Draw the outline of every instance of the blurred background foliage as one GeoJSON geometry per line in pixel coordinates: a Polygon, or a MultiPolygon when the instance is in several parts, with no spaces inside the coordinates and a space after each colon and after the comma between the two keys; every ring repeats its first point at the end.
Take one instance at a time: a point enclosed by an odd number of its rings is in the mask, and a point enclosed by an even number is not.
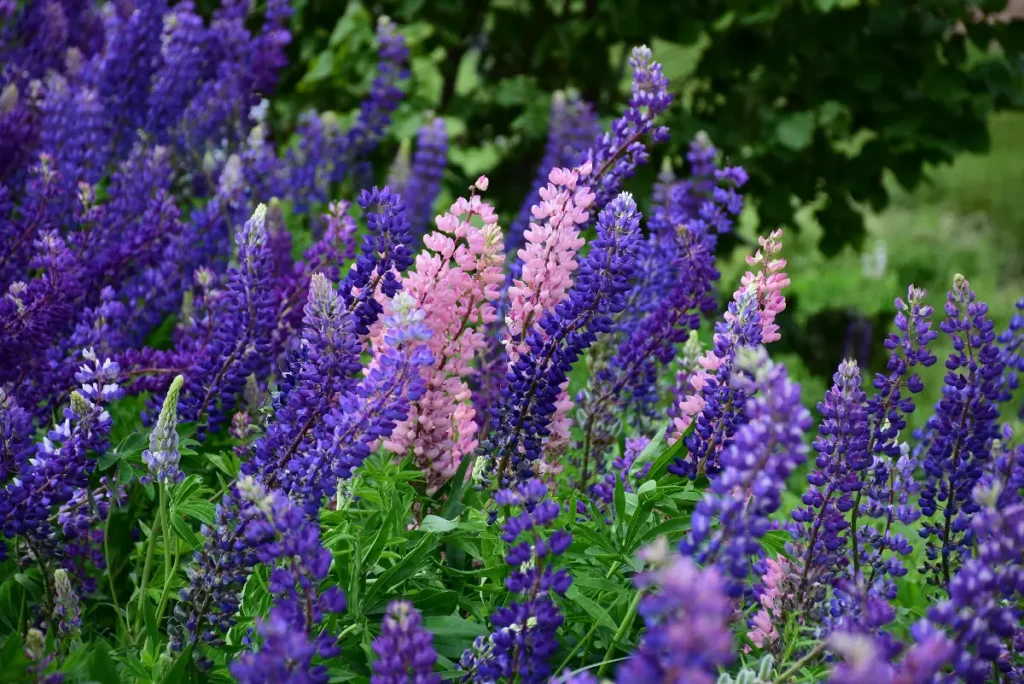
{"type": "Polygon", "coordinates": [[[876,368],[893,313],[892,298],[911,282],[927,288],[938,310],[954,273],[962,271],[991,306],[998,330],[1004,328],[1024,288],[1024,115],[1013,111],[1024,109],[1024,18],[1024,2],[1015,0],[726,0],[414,0],[295,0],[290,66],[273,101],[278,130],[290,130],[303,110],[313,108],[351,118],[374,75],[373,27],[376,17],[385,13],[400,25],[411,49],[411,74],[403,103],[375,162],[379,178],[432,111],[444,116],[451,140],[450,165],[440,203],[448,202],[482,172],[493,176],[488,196],[510,218],[529,188],[542,153],[553,91],[577,90],[607,121],[622,108],[628,81],[627,56],[632,44],[649,43],[679,96],[666,120],[673,137],[629,185],[643,203],[664,160],[677,164],[694,133],[704,130],[733,163],[741,164],[750,172],[749,205],[736,240],[723,244],[723,289],[730,290],[743,269],[742,256],[760,231],[782,225],[791,229],[786,248],[794,283],[778,353],[808,385],[804,396],[820,396],[839,359],[846,354],[876,368]]]}

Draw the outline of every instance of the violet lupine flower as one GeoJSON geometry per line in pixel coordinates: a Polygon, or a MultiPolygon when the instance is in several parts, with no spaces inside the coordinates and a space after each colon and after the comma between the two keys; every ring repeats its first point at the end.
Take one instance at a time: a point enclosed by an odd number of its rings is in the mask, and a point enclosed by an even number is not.
{"type": "Polygon", "coordinates": [[[618,195],[625,180],[633,176],[637,167],[647,162],[648,153],[644,144],[639,139],[650,133],[654,143],[667,142],[669,134],[667,127],[655,127],[655,121],[671,104],[673,96],[668,90],[668,80],[663,74],[661,64],[652,60],[651,50],[647,46],[634,47],[629,62],[633,70],[632,92],[626,112],[612,123],[611,130],[601,135],[590,149],[582,155],[581,162],[590,161],[594,170],[595,208],[602,209],[618,195]]]}
{"type": "Polygon", "coordinates": [[[82,268],[57,232],[42,232],[34,243],[38,252],[31,262],[30,267],[39,271],[39,275],[27,282],[17,281],[10,284],[5,295],[0,301],[0,357],[5,360],[0,372],[0,380],[7,380],[20,384],[42,357],[39,350],[49,348],[49,341],[60,334],[73,316],[73,303],[82,293],[82,268]]]}
{"type": "Polygon", "coordinates": [[[22,463],[17,478],[0,491],[0,529],[6,537],[22,536],[31,544],[43,545],[51,532],[50,517],[54,510],[71,499],[77,490],[87,485],[89,476],[95,467],[95,461],[87,456],[90,451],[100,452],[106,448],[112,421],[104,405],[121,397],[123,393],[115,382],[119,371],[118,365],[108,360],[102,362],[88,350],[84,354],[85,362],[77,376],[82,388],[71,395],[70,406],[64,409],[64,421],[54,425],[37,448],[36,454],[22,463]]]}
{"type": "Polygon", "coordinates": [[[403,191],[407,203],[410,222],[415,237],[421,237],[433,222],[433,206],[441,188],[441,184],[448,162],[448,139],[444,119],[440,117],[436,117],[419,128],[416,147],[408,180],[403,191]]]}
{"type": "Polygon", "coordinates": [[[28,178],[16,212],[11,199],[11,190],[6,191],[7,216],[0,223],[0,238],[4,247],[0,254],[0,287],[7,289],[24,278],[36,251],[39,238],[62,227],[67,218],[62,193],[61,178],[55,170],[52,156],[44,153],[38,156],[38,161],[29,168],[28,178]]]}
{"type": "MultiPolygon", "coordinates": [[[[550,170],[554,168],[566,168],[577,164],[581,155],[594,141],[600,131],[597,117],[591,105],[576,94],[556,91],[552,97],[545,151],[530,191],[526,196],[512,225],[505,237],[505,249],[507,254],[515,254],[524,243],[524,235],[531,222],[532,210],[539,192],[549,181],[550,170]]],[[[518,277],[519,262],[514,260],[510,264],[513,277],[518,277]]]]}
{"type": "Polygon", "coordinates": [[[481,455],[488,460],[485,467],[496,476],[498,485],[530,479],[534,475],[535,462],[540,458],[544,438],[550,434],[549,426],[569,371],[582,353],[595,342],[598,334],[611,330],[614,315],[624,308],[630,279],[634,272],[640,239],[640,214],[631,195],[624,192],[602,210],[597,225],[597,234],[579,268],[579,274],[569,296],[541,317],[538,326],[526,335],[528,348],[510,368],[502,402],[494,411],[487,443],[481,446],[481,455]]]}
{"type": "Polygon", "coordinates": [[[73,637],[81,628],[81,616],[78,597],[75,593],[66,570],[60,568],[54,572],[54,611],[59,620],[59,632],[64,638],[73,637]]]}
{"type": "Polygon", "coordinates": [[[147,103],[146,128],[159,142],[169,142],[171,138],[171,129],[180,119],[189,102],[195,97],[204,81],[211,76],[208,50],[211,32],[205,25],[202,17],[196,14],[193,0],[186,0],[176,4],[163,18],[163,29],[160,42],[160,56],[153,77],[151,92],[147,103]]]}
{"type": "Polygon", "coordinates": [[[375,187],[369,192],[361,191],[358,202],[366,217],[367,232],[363,239],[362,253],[340,287],[347,307],[354,312],[355,332],[359,335],[366,335],[384,308],[376,298],[391,299],[403,285],[398,275],[406,271],[413,263],[413,255],[410,245],[411,241],[410,226],[405,204],[401,196],[393,193],[386,185],[381,191],[375,187]]]}
{"type": "Polygon", "coordinates": [[[78,182],[96,183],[104,176],[111,152],[112,134],[110,127],[110,112],[104,110],[104,104],[96,90],[85,84],[72,84],[59,75],[54,74],[47,78],[40,106],[40,131],[38,152],[51,155],[62,182],[64,196],[73,198],[78,182]]]}
{"type": "Polygon", "coordinates": [[[442,678],[434,672],[437,656],[432,643],[434,636],[423,627],[420,613],[407,601],[398,600],[390,602],[382,622],[381,633],[373,642],[372,647],[376,655],[372,668],[371,684],[406,684],[411,681],[417,684],[440,684],[442,678]]]}
{"type": "Polygon", "coordinates": [[[735,596],[743,589],[739,583],[746,578],[750,569],[750,558],[760,547],[757,540],[769,529],[769,516],[779,508],[786,479],[806,458],[807,447],[803,441],[803,433],[811,427],[810,413],[801,405],[799,386],[788,379],[784,366],[772,364],[762,348],[744,350],[737,356],[737,371],[729,382],[743,388],[747,397],[745,410],[747,421],[723,450],[721,457],[722,469],[712,481],[710,489],[692,513],[692,529],[680,543],[680,550],[703,565],[716,564],[730,580],[730,592],[735,596]],[[719,528],[712,529],[712,521],[718,518],[719,528]]]}
{"type": "MultiPolygon", "coordinates": [[[[636,460],[651,441],[645,437],[627,438],[624,453],[612,461],[610,471],[605,474],[604,478],[590,488],[590,495],[606,507],[613,503],[616,479],[620,480],[625,491],[630,492],[634,491],[634,482],[630,472],[636,460]]],[[[645,477],[652,464],[647,462],[634,477],[637,484],[645,477]]]]}
{"type": "Polygon", "coordinates": [[[940,328],[953,339],[954,350],[946,361],[947,372],[942,397],[927,425],[934,437],[923,462],[925,476],[920,497],[921,510],[926,517],[935,516],[942,503],[942,521],[930,521],[922,526],[921,534],[928,542],[929,569],[936,584],[948,586],[961,557],[969,550],[972,539],[969,529],[969,517],[980,509],[970,496],[990,457],[991,443],[997,436],[999,382],[1003,367],[995,341],[994,326],[987,316],[988,305],[977,301],[966,279],[958,274],[954,279],[953,289],[947,294],[946,317],[940,328]]]}
{"type": "Polygon", "coordinates": [[[830,636],[827,643],[832,651],[842,657],[843,661],[832,668],[828,684],[861,684],[869,681],[875,684],[921,684],[934,681],[954,656],[955,646],[946,636],[932,628],[926,622],[919,622],[910,629],[915,642],[902,655],[898,662],[891,664],[886,644],[868,634],[843,632],[837,632],[830,636]]]}
{"type": "MultiPolygon", "coordinates": [[[[1020,376],[1024,371],[1024,296],[1016,304],[1016,311],[1007,329],[998,336],[997,342],[1000,347],[1000,357],[1005,369],[1000,385],[1001,390],[999,401],[1003,403],[1011,401],[1020,387],[1020,376]]],[[[1024,420],[1024,403],[1018,410],[1018,417],[1024,420]]]]}
{"type": "MultiPolygon", "coordinates": [[[[335,165],[331,174],[331,182],[340,182],[352,172],[355,165],[375,148],[390,121],[390,117],[400,102],[403,94],[397,85],[408,76],[406,63],[410,54],[403,37],[396,32],[394,23],[387,17],[378,18],[376,33],[378,44],[378,61],[377,74],[373,81],[369,95],[361,104],[359,114],[354,125],[339,141],[340,148],[335,157],[335,165]]],[[[357,181],[360,174],[356,168],[357,181]]]]}
{"type": "Polygon", "coordinates": [[[223,309],[218,312],[218,323],[209,344],[186,375],[186,383],[178,409],[183,421],[198,423],[197,438],[203,438],[208,431],[217,429],[231,414],[248,375],[267,364],[270,350],[270,335],[276,320],[276,309],[270,279],[271,255],[267,247],[266,208],[262,203],[236,236],[239,267],[230,271],[228,286],[223,298],[223,309]]]}
{"type": "MultiPolygon", "coordinates": [[[[485,345],[481,329],[496,318],[493,302],[498,299],[502,275],[501,232],[495,210],[476,193],[487,181],[483,176],[471,188],[470,199],[458,199],[446,214],[436,219],[437,229],[424,238],[425,249],[416,256],[415,268],[402,278],[401,287],[424,313],[426,325],[432,332],[428,345],[433,355],[433,366],[425,371],[426,391],[413,405],[408,419],[399,424],[383,446],[392,453],[404,455],[411,452],[427,477],[428,490],[433,492],[455,474],[462,458],[476,448],[477,425],[466,378],[473,372],[471,361],[485,345]],[[482,225],[473,225],[474,216],[482,225]]],[[[375,349],[379,347],[382,327],[378,326],[371,334],[375,349]]]]}
{"type": "Polygon", "coordinates": [[[487,638],[479,637],[461,659],[460,668],[464,671],[463,682],[521,681],[528,684],[545,681],[552,670],[548,661],[558,648],[556,634],[565,619],[551,596],[564,596],[573,580],[566,570],[551,567],[570,544],[573,537],[563,529],[555,529],[545,538],[540,535],[540,530],[554,522],[560,513],[559,505],[546,497],[548,493],[547,486],[537,479],[529,479],[510,489],[499,490],[494,497],[499,506],[520,508],[518,515],[509,512],[502,526],[502,538],[509,547],[505,559],[513,569],[506,581],[506,589],[522,598],[496,610],[491,619],[495,631],[487,638]]]}
{"type": "Polygon", "coordinates": [[[915,506],[910,505],[910,498],[921,489],[915,478],[917,460],[898,437],[907,425],[907,416],[916,409],[911,396],[923,390],[923,384],[915,370],[919,367],[929,367],[937,360],[927,346],[938,334],[931,329],[932,307],[924,305],[925,290],[910,286],[907,301],[897,298],[895,323],[899,333],[889,333],[885,345],[891,352],[886,373],[877,373],[872,384],[876,391],[868,400],[867,407],[869,423],[868,441],[863,453],[854,453],[849,463],[861,483],[851,514],[852,580],[859,582],[863,566],[872,568],[866,579],[870,589],[893,597],[896,588],[889,576],[898,577],[907,573],[897,556],[909,553],[911,547],[903,537],[891,529],[896,520],[910,525],[920,516],[915,506]],[[860,514],[883,521],[883,532],[870,525],[857,526],[860,514]]]}
{"type": "Polygon", "coordinates": [[[714,472],[719,466],[718,457],[736,429],[744,421],[742,414],[745,398],[740,390],[730,386],[730,376],[735,357],[739,349],[753,347],[765,343],[765,334],[772,340],[778,339],[774,316],[786,307],[780,290],[790,283],[784,271],[785,259],[773,258],[781,251],[781,231],[775,230],[767,237],[761,236],[758,241],[763,249],[747,257],[748,264],[761,267],[756,273],[748,271],[743,277],[724,316],[724,321],[717,324],[713,350],[708,351],[699,361],[702,368],[690,376],[689,383],[694,392],[679,402],[678,415],[674,420],[675,429],[668,443],[673,443],[684,436],[691,423],[696,422],[695,429],[686,437],[688,450],[685,459],[670,466],[671,472],[692,478],[707,472],[714,472]]]}
{"type": "Polygon", "coordinates": [[[683,682],[698,684],[711,684],[716,681],[718,668],[729,664],[734,658],[734,646],[729,624],[735,609],[727,594],[727,583],[718,568],[712,566],[702,570],[689,558],[674,555],[662,567],[642,573],[636,579],[637,589],[652,591],[641,599],[639,609],[648,629],[633,654],[618,670],[617,683],[622,684],[637,682],[683,682]]]}
{"type": "MultiPolygon", "coordinates": [[[[17,82],[4,82],[6,74],[0,72],[0,130],[0,188],[8,182],[18,185],[18,177],[23,175],[24,170],[32,156],[38,134],[38,119],[35,108],[22,92],[17,82]]],[[[0,190],[1,195],[7,190],[0,190]]]]}
{"type": "Polygon", "coordinates": [[[976,556],[966,560],[948,584],[949,598],[929,610],[928,619],[947,628],[957,647],[953,661],[953,669],[958,676],[970,684],[989,681],[999,672],[1006,672],[1012,668],[1012,643],[1017,634],[1023,617],[1019,602],[1024,596],[1024,566],[1021,561],[1021,550],[1024,546],[1024,505],[1017,504],[1004,509],[997,507],[1001,492],[1001,486],[976,486],[973,492],[974,503],[979,509],[970,522],[972,533],[978,543],[976,556]]]}
{"type": "Polygon", "coordinates": [[[828,583],[849,561],[845,554],[846,536],[845,531],[850,527],[845,515],[854,507],[854,496],[860,485],[856,472],[864,467],[868,436],[868,414],[865,406],[866,394],[861,388],[861,376],[856,362],[848,358],[842,362],[834,376],[834,384],[817,408],[824,418],[812,447],[817,453],[814,471],[807,476],[809,487],[802,496],[804,507],[793,510],[791,530],[795,549],[802,560],[801,577],[794,603],[803,610],[807,592],[820,583],[828,583]]]}
{"type": "Polygon", "coordinates": [[[428,345],[432,333],[424,322],[424,313],[407,293],[399,293],[392,302],[392,313],[384,318],[384,347],[378,350],[366,375],[353,391],[340,395],[336,406],[324,416],[322,424],[313,430],[310,447],[294,456],[281,476],[287,489],[312,517],[319,511],[323,498],[334,494],[339,481],[347,480],[372,452],[371,446],[379,440],[387,440],[399,424],[409,417],[412,405],[423,397],[427,386],[424,374],[435,362],[428,345]]]}
{"type": "Polygon", "coordinates": [[[46,554],[73,573],[86,592],[95,591],[97,584],[95,577],[89,573],[89,566],[99,570],[106,569],[106,556],[104,550],[104,525],[112,504],[121,505],[127,497],[123,487],[114,487],[110,481],[103,477],[100,486],[93,489],[87,486],[76,490],[68,501],[58,509],[56,519],[60,531],[53,530],[43,546],[46,554]]]}
{"type": "Polygon", "coordinates": [[[311,662],[318,655],[325,658],[334,654],[333,650],[323,651],[311,642],[303,631],[295,629],[290,620],[275,607],[268,618],[257,621],[257,632],[262,639],[262,644],[257,651],[244,653],[229,666],[229,671],[239,684],[266,684],[270,682],[287,682],[291,684],[326,684],[331,680],[325,665],[315,665],[311,662]]]}
{"type": "Polygon", "coordinates": [[[178,449],[177,418],[177,406],[180,392],[185,378],[179,374],[173,381],[164,399],[157,422],[150,435],[150,448],[142,452],[142,459],[151,472],[146,481],[154,480],[160,484],[180,482],[185,476],[179,469],[180,453],[178,449]]]}
{"type": "Polygon", "coordinates": [[[30,457],[34,449],[34,445],[32,440],[34,429],[31,415],[19,406],[15,398],[4,387],[0,386],[0,485],[7,481],[8,476],[17,472],[25,461],[30,457]]]}
{"type": "Polygon", "coordinates": [[[106,45],[98,64],[97,83],[99,94],[103,100],[108,120],[112,122],[114,137],[119,141],[118,150],[124,153],[130,149],[137,129],[145,124],[149,91],[155,67],[159,64],[163,19],[168,6],[165,0],[153,0],[136,6],[117,6],[116,11],[108,12],[105,19],[106,45]]]}

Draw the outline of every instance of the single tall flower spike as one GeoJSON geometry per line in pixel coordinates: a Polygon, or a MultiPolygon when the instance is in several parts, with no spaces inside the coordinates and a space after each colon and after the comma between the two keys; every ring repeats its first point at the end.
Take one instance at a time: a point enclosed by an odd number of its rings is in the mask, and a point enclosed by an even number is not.
{"type": "Polygon", "coordinates": [[[390,602],[382,622],[381,634],[374,640],[372,647],[377,657],[373,664],[373,674],[370,680],[371,684],[406,684],[411,681],[417,684],[440,684],[442,678],[434,672],[437,656],[432,644],[433,635],[423,628],[420,613],[407,601],[398,600],[390,602]]]}
{"type": "MultiPolygon", "coordinates": [[[[413,405],[408,419],[399,424],[385,443],[386,448],[396,454],[412,453],[427,475],[428,489],[433,492],[455,473],[462,458],[475,450],[477,428],[467,380],[472,371],[471,360],[485,345],[481,328],[496,318],[493,302],[499,297],[499,286],[504,281],[501,233],[496,212],[475,191],[487,182],[484,177],[474,185],[469,199],[461,198],[452,205],[450,211],[436,219],[437,230],[424,238],[425,249],[416,257],[414,270],[401,279],[401,285],[424,315],[424,322],[431,332],[428,344],[435,363],[425,372],[426,392],[413,405]],[[474,218],[483,225],[474,225],[474,218]]],[[[372,334],[375,349],[381,349],[381,325],[372,334]]]]}
{"type": "Polygon", "coordinates": [[[179,374],[172,382],[163,403],[156,425],[150,435],[150,447],[142,453],[142,458],[149,469],[151,478],[162,484],[167,483],[180,482],[185,475],[179,470],[180,453],[178,448],[177,419],[177,403],[185,378],[179,374]]]}
{"type": "Polygon", "coordinates": [[[54,576],[55,611],[59,621],[59,632],[64,637],[73,637],[80,629],[82,625],[78,598],[71,584],[67,571],[62,568],[55,571],[54,576]]]}

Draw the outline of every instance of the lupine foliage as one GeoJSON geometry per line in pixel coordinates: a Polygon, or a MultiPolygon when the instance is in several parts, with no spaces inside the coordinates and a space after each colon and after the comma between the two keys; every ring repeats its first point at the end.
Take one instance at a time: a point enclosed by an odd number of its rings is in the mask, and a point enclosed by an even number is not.
{"type": "Polygon", "coordinates": [[[518,215],[505,217],[485,196],[493,180],[481,175],[440,215],[432,211],[448,163],[444,120],[427,122],[408,166],[399,158],[382,188],[368,159],[402,100],[408,50],[400,27],[383,16],[377,24],[377,70],[368,95],[347,127],[329,113],[306,112],[286,144],[267,112],[289,40],[289,4],[226,1],[206,16],[193,3],[49,1],[0,6],[5,64],[0,76],[0,286],[0,677],[3,681],[264,682],[680,682],[803,680],[914,682],[1024,679],[1024,442],[1015,434],[1022,321],[1000,332],[964,275],[956,276],[939,316],[918,287],[897,301],[886,366],[867,384],[868,369],[843,359],[814,419],[798,384],[765,347],[781,338],[789,279],[782,231],[766,234],[719,317],[716,252],[743,209],[747,172],[727,162],[705,134],[663,170],[653,196],[639,198],[624,187],[671,134],[660,120],[674,99],[662,66],[645,45],[628,53],[632,85],[623,113],[600,131],[591,106],[576,94],[554,99],[547,154],[518,215]],[[941,399],[915,432],[908,427],[939,337],[950,344],[941,399]]]}

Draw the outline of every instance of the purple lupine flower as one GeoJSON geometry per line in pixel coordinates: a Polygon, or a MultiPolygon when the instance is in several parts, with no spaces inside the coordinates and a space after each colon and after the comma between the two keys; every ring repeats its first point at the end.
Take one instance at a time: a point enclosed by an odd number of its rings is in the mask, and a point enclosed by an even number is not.
{"type": "Polygon", "coordinates": [[[618,670],[617,683],[622,684],[637,682],[683,682],[699,684],[710,684],[716,681],[718,668],[729,664],[734,658],[734,644],[728,624],[735,609],[727,594],[727,583],[718,568],[712,566],[702,570],[691,559],[675,555],[660,568],[639,574],[635,580],[639,589],[647,589],[651,592],[641,599],[639,609],[648,629],[633,654],[618,670]]]}
{"type": "Polygon", "coordinates": [[[81,628],[81,616],[78,597],[75,593],[66,570],[60,568],[54,572],[54,611],[59,620],[59,632],[65,638],[74,636],[81,628]]]}
{"type": "MultiPolygon", "coordinates": [[[[396,32],[394,23],[386,17],[380,17],[377,24],[378,56],[378,68],[368,96],[360,105],[360,111],[354,126],[337,142],[340,148],[334,155],[334,167],[331,173],[331,182],[340,182],[353,172],[353,168],[375,148],[390,121],[390,117],[400,102],[403,93],[397,85],[408,76],[406,63],[410,54],[403,37],[396,32]]],[[[357,181],[362,174],[355,168],[357,181]]]]}
{"type": "Polygon", "coordinates": [[[163,30],[160,43],[160,56],[153,77],[151,93],[147,103],[146,129],[161,142],[170,142],[171,129],[180,119],[187,105],[198,92],[202,82],[211,76],[208,50],[210,34],[201,17],[196,13],[193,0],[187,0],[177,3],[163,18],[163,30]]]}
{"type": "Polygon", "coordinates": [[[166,0],[153,0],[134,6],[116,5],[116,11],[106,13],[105,25],[107,43],[98,65],[97,82],[98,92],[103,101],[120,152],[128,152],[135,137],[135,131],[145,124],[150,87],[155,67],[159,62],[164,13],[168,10],[166,0]]]}
{"type": "Polygon", "coordinates": [[[418,133],[416,147],[408,180],[402,192],[407,204],[410,223],[415,237],[420,238],[433,224],[433,207],[441,188],[441,184],[448,162],[448,139],[444,119],[440,117],[435,117],[421,127],[418,133]]]}
{"type": "Polygon", "coordinates": [[[375,187],[370,191],[361,191],[358,202],[366,217],[367,232],[363,240],[362,253],[342,283],[341,288],[346,304],[355,313],[355,332],[365,336],[383,309],[377,298],[379,292],[385,298],[392,298],[402,286],[396,274],[406,270],[413,262],[409,219],[401,196],[393,193],[386,185],[382,190],[375,187]]]}
{"type": "MultiPolygon", "coordinates": [[[[631,478],[631,470],[636,460],[651,441],[645,437],[627,438],[624,453],[612,462],[610,471],[605,474],[604,478],[590,488],[591,496],[606,507],[612,504],[614,495],[616,479],[620,480],[625,491],[630,492],[634,491],[634,484],[631,478]]],[[[651,463],[647,463],[634,477],[638,483],[645,477],[650,468],[651,463]]]]}
{"type": "Polygon", "coordinates": [[[433,635],[423,627],[420,613],[407,601],[398,600],[390,602],[382,622],[381,632],[371,645],[376,655],[370,684],[405,684],[411,681],[417,684],[440,684],[442,678],[434,672],[437,656],[432,644],[433,635]]]}
{"type": "Polygon", "coordinates": [[[761,327],[756,294],[753,287],[747,287],[738,300],[729,303],[729,320],[717,322],[713,350],[704,356],[703,361],[710,364],[709,373],[699,391],[701,407],[692,421],[694,428],[686,438],[687,454],[682,458],[677,458],[668,468],[670,472],[692,479],[703,473],[716,472],[721,467],[720,453],[746,419],[744,414],[747,396],[742,388],[733,385],[730,380],[737,355],[740,351],[754,348],[761,343],[761,327]]]}
{"type": "Polygon", "coordinates": [[[69,198],[74,197],[78,182],[95,184],[104,176],[111,151],[111,122],[97,91],[86,84],[71,84],[60,75],[51,75],[47,80],[40,106],[40,128],[39,151],[51,155],[63,183],[63,194],[69,198]]]}
{"type": "Polygon", "coordinates": [[[548,660],[558,648],[556,634],[565,619],[551,596],[564,596],[573,580],[566,570],[552,568],[557,557],[567,549],[573,538],[564,529],[556,529],[545,538],[540,535],[540,530],[549,525],[560,515],[560,505],[547,498],[547,487],[539,479],[529,479],[511,489],[500,490],[494,495],[498,506],[520,508],[518,515],[509,511],[502,526],[502,540],[510,546],[504,559],[513,569],[506,581],[506,589],[522,598],[497,609],[491,616],[494,632],[487,638],[479,637],[463,655],[459,666],[464,672],[463,681],[484,683],[505,679],[533,683],[545,681],[551,670],[548,660]]]}
{"type": "Polygon", "coordinates": [[[47,556],[55,558],[58,563],[73,573],[86,592],[96,591],[96,579],[89,571],[89,565],[99,571],[106,568],[106,557],[104,549],[104,524],[110,512],[111,504],[121,505],[126,497],[124,487],[116,487],[104,476],[99,487],[91,489],[87,486],[77,489],[68,501],[58,509],[56,519],[60,531],[52,530],[45,543],[40,542],[47,556]]]}
{"type": "Polygon", "coordinates": [[[0,531],[9,538],[18,535],[23,536],[31,544],[43,544],[51,532],[50,517],[54,509],[69,501],[77,490],[87,485],[89,476],[95,467],[95,461],[87,456],[90,451],[102,452],[106,447],[112,420],[103,405],[120,398],[123,393],[115,382],[119,371],[118,365],[108,360],[102,362],[88,350],[84,355],[86,361],[77,376],[82,388],[71,395],[70,406],[64,409],[64,421],[54,425],[37,448],[36,455],[22,463],[17,478],[0,491],[0,531]]]}
{"type": "Polygon", "coordinates": [[[154,480],[161,484],[179,482],[185,477],[179,468],[180,454],[178,447],[177,420],[177,406],[180,392],[185,378],[179,374],[172,382],[164,399],[157,422],[150,435],[150,448],[142,452],[142,459],[151,472],[146,481],[154,480]]]}
{"type": "Polygon", "coordinates": [[[23,93],[17,81],[5,82],[5,74],[0,71],[0,129],[0,184],[7,182],[18,183],[18,177],[23,175],[24,170],[31,158],[39,132],[38,119],[35,108],[23,93]]]}
{"type": "Polygon", "coordinates": [[[970,523],[977,546],[976,556],[966,560],[948,584],[949,598],[928,610],[928,617],[936,624],[947,628],[957,647],[953,659],[954,672],[964,681],[972,683],[989,681],[998,671],[1006,672],[1012,668],[1013,641],[1017,636],[1023,615],[1020,606],[1020,599],[1024,597],[1024,566],[1021,562],[1021,550],[1024,546],[1024,505],[1018,504],[1004,508],[998,507],[1002,486],[995,484],[988,486],[977,485],[973,492],[974,502],[979,508],[970,523]]]}
{"type": "Polygon", "coordinates": [[[432,333],[423,322],[424,313],[406,293],[400,293],[393,301],[392,314],[384,319],[385,329],[384,348],[376,357],[366,376],[353,391],[340,396],[336,405],[313,431],[311,447],[296,455],[283,477],[286,482],[285,486],[312,516],[320,509],[323,497],[334,495],[338,482],[351,478],[353,472],[372,452],[371,445],[390,436],[398,423],[408,419],[411,403],[419,400],[427,388],[421,372],[433,363],[433,356],[425,343],[432,333]]]}
{"type": "Polygon", "coordinates": [[[651,50],[647,46],[634,47],[629,63],[633,70],[632,92],[626,113],[612,123],[611,130],[601,135],[591,148],[582,155],[581,164],[588,161],[594,166],[592,191],[597,195],[593,206],[601,210],[618,195],[625,180],[633,176],[637,167],[646,163],[649,154],[640,139],[649,133],[655,143],[662,143],[668,140],[668,128],[655,126],[655,121],[671,104],[673,96],[668,90],[668,79],[664,76],[661,64],[652,60],[651,50]]]}
{"type": "Polygon", "coordinates": [[[793,524],[789,527],[793,538],[793,553],[801,559],[800,576],[793,601],[796,610],[806,610],[810,591],[819,585],[829,583],[847,564],[845,531],[850,527],[845,515],[855,506],[853,498],[860,485],[855,469],[857,459],[863,461],[867,446],[868,428],[865,392],[861,388],[861,377],[856,361],[848,359],[842,362],[834,376],[834,384],[817,408],[824,418],[812,447],[817,453],[814,471],[807,476],[809,487],[802,496],[803,507],[792,512],[793,524]]]}
{"type": "Polygon", "coordinates": [[[37,242],[42,235],[58,231],[68,219],[65,203],[62,197],[62,182],[59,174],[55,171],[53,158],[45,153],[39,155],[38,162],[30,167],[28,179],[16,213],[8,198],[8,214],[0,224],[0,238],[4,247],[0,254],[0,286],[7,290],[13,284],[23,279],[35,252],[37,242]]]}
{"type": "Polygon", "coordinates": [[[312,664],[313,658],[320,654],[317,647],[302,630],[295,630],[288,618],[275,608],[267,619],[257,620],[257,631],[262,640],[262,645],[257,651],[244,653],[229,666],[229,671],[239,684],[265,684],[269,682],[287,682],[291,684],[327,684],[330,680],[326,666],[312,664]]]}
{"type": "Polygon", "coordinates": [[[491,432],[479,449],[490,460],[487,467],[496,474],[499,484],[529,479],[533,475],[534,461],[540,457],[543,439],[548,433],[548,425],[555,410],[555,403],[569,371],[582,352],[593,344],[598,334],[611,330],[614,315],[624,308],[640,240],[639,227],[640,215],[630,193],[622,193],[602,211],[597,223],[597,237],[590,243],[590,250],[580,264],[576,281],[568,297],[541,318],[536,329],[530,331],[527,337],[528,348],[510,369],[502,402],[493,412],[491,432]]]}
{"type": "Polygon", "coordinates": [[[953,339],[954,350],[946,361],[947,372],[943,394],[927,424],[934,436],[923,462],[925,476],[920,497],[920,507],[925,516],[934,517],[942,504],[942,520],[930,521],[922,526],[921,534],[928,542],[928,567],[936,584],[948,586],[962,555],[969,550],[972,540],[969,525],[970,516],[979,509],[970,495],[990,457],[991,442],[999,436],[997,431],[999,384],[1003,366],[995,341],[994,326],[987,316],[988,308],[986,303],[978,302],[966,279],[958,274],[954,279],[953,289],[947,294],[946,317],[940,328],[953,339]]]}
{"type": "Polygon", "coordinates": [[[32,439],[34,430],[31,415],[19,406],[14,396],[8,393],[4,387],[0,386],[0,484],[5,483],[9,475],[16,473],[33,452],[33,443],[32,439]]]}
{"type": "MultiPolygon", "coordinates": [[[[997,341],[1000,348],[1000,357],[1005,369],[1003,377],[1000,383],[1000,391],[999,401],[1003,403],[1011,401],[1020,387],[1020,374],[1024,373],[1024,296],[1016,302],[1016,310],[1007,329],[998,336],[997,341]]],[[[1018,417],[1024,420],[1024,402],[1018,410],[1018,417]]]]}
{"type": "MultiPolygon", "coordinates": [[[[579,160],[582,153],[594,142],[600,131],[596,114],[591,104],[580,98],[578,94],[556,91],[552,96],[545,150],[530,191],[524,199],[515,219],[505,236],[505,252],[510,255],[516,254],[523,245],[524,232],[528,229],[532,218],[532,209],[541,188],[546,187],[551,168],[573,168],[579,160]]],[[[518,277],[522,261],[511,259],[510,265],[514,272],[512,277],[518,277]]]]}
{"type": "Polygon", "coordinates": [[[209,430],[216,429],[230,416],[247,376],[269,363],[270,337],[276,318],[276,306],[270,280],[271,255],[267,247],[266,206],[260,205],[236,236],[239,266],[230,272],[228,286],[222,300],[223,309],[218,313],[218,325],[213,331],[212,339],[192,368],[186,374],[186,382],[179,408],[182,421],[198,423],[197,437],[202,439],[209,430]]]}
{"type": "Polygon", "coordinates": [[[919,622],[910,629],[915,641],[902,655],[898,663],[891,664],[886,645],[883,640],[861,633],[837,632],[829,637],[828,644],[831,650],[842,657],[842,662],[834,666],[830,674],[829,684],[860,684],[868,681],[878,684],[921,684],[934,681],[953,657],[955,648],[954,643],[925,622],[919,622]]]}
{"type": "Polygon", "coordinates": [[[680,543],[680,550],[703,565],[717,564],[730,580],[730,591],[734,596],[742,590],[739,581],[745,579],[750,569],[750,556],[759,549],[758,539],[769,529],[768,516],[778,510],[787,478],[806,458],[807,447],[803,441],[803,434],[811,425],[810,413],[800,404],[800,386],[790,381],[783,366],[772,364],[762,348],[744,350],[736,357],[737,372],[729,383],[745,391],[747,421],[721,453],[721,470],[712,481],[711,488],[692,513],[692,528],[680,543]],[[712,529],[712,520],[719,519],[719,526],[712,529]]]}

